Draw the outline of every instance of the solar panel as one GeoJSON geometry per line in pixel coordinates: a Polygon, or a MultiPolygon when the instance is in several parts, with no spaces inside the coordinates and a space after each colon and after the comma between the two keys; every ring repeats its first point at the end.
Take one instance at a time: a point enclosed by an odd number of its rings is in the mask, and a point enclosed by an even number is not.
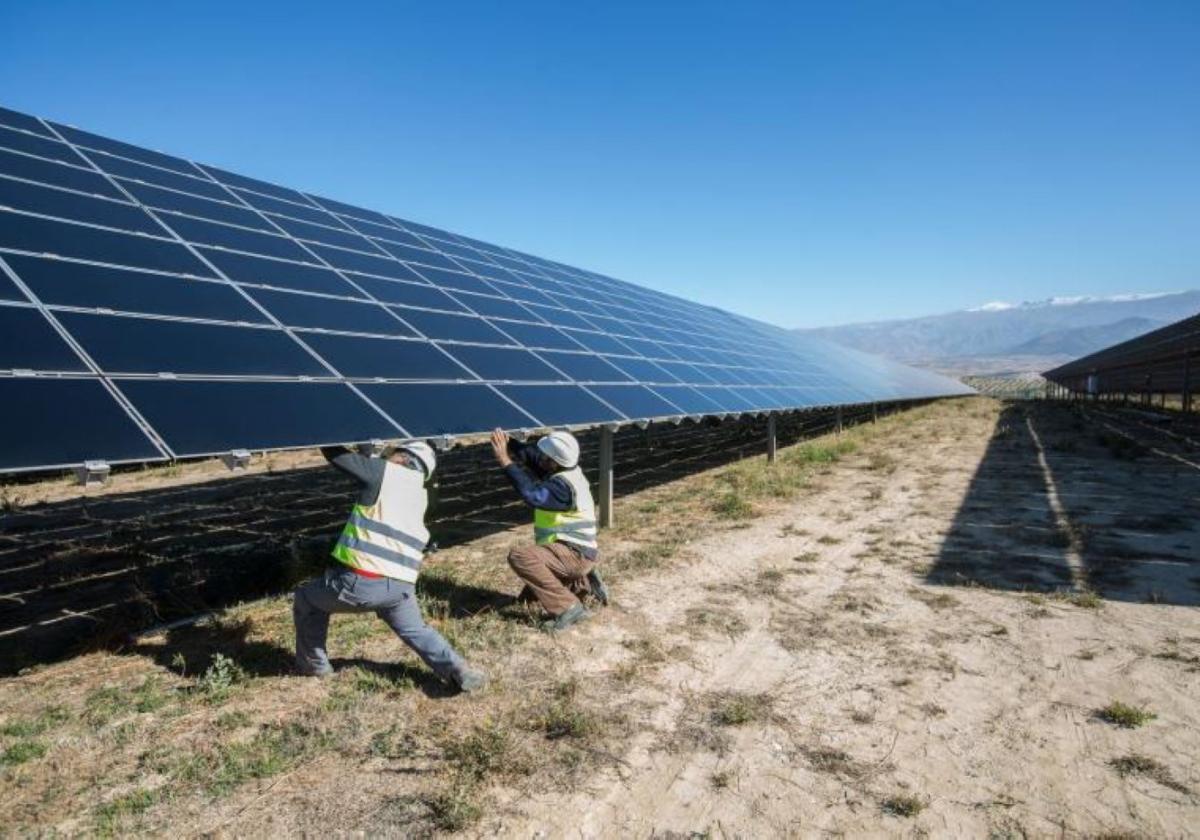
{"type": "Polygon", "coordinates": [[[561,263],[0,108],[0,397],[6,406],[0,421],[0,472],[70,466],[92,459],[116,463],[371,440],[471,434],[494,428],[522,429],[780,410],[970,393],[958,382],[809,339],[769,325],[561,263]]]}

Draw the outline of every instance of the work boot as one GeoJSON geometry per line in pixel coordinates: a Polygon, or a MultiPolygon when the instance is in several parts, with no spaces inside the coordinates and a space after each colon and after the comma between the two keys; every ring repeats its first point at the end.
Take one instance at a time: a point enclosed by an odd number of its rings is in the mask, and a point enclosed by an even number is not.
{"type": "Polygon", "coordinates": [[[543,629],[548,632],[555,633],[563,631],[574,625],[591,617],[591,613],[583,607],[581,603],[577,603],[553,619],[543,623],[543,629]]]}
{"type": "Polygon", "coordinates": [[[487,683],[487,677],[484,672],[472,669],[469,667],[464,667],[456,676],[457,685],[463,693],[474,693],[484,688],[487,683]]]}
{"type": "Polygon", "coordinates": [[[587,575],[587,579],[591,593],[602,606],[609,606],[609,594],[607,588],[597,570],[593,569],[587,575]]]}

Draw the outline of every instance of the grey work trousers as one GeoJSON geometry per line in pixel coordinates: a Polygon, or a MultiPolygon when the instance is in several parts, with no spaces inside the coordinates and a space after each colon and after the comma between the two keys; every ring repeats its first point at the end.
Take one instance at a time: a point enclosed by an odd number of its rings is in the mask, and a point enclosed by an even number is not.
{"type": "Polygon", "coordinates": [[[296,665],[301,674],[319,676],[333,673],[326,651],[327,632],[331,613],[375,612],[438,676],[456,686],[466,663],[438,631],[426,624],[421,614],[413,584],[387,578],[367,578],[345,568],[327,570],[322,578],[313,579],[296,589],[293,607],[296,639],[296,665]]]}

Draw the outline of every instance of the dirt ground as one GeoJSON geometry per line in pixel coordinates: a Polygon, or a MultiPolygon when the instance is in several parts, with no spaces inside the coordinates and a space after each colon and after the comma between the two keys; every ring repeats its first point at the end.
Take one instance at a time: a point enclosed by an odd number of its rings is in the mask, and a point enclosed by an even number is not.
{"type": "Polygon", "coordinates": [[[1200,834],[1200,465],[1189,445],[1144,428],[1136,416],[975,398],[937,403],[784,450],[773,467],[756,458],[626,497],[602,540],[616,603],[573,632],[550,638],[536,630],[536,614],[503,602],[515,590],[501,557],[527,535],[515,530],[436,554],[423,581],[426,615],[495,677],[482,697],[448,697],[373,617],[336,617],[331,644],[339,675],[318,683],[287,675],[291,609],[286,597],[239,607],[212,624],[148,639],[121,652],[88,655],[0,682],[0,783],[6,804],[5,833],[404,836],[451,832],[518,837],[746,837],[807,836],[1174,837],[1200,834]]]}

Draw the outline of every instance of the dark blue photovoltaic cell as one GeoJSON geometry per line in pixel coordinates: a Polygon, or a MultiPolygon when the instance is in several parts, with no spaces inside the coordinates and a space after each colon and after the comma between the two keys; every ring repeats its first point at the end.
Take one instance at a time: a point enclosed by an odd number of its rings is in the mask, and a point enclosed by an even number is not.
{"type": "Polygon", "coordinates": [[[513,342],[479,317],[430,312],[413,309],[395,308],[396,313],[426,337],[441,340],[512,345],[513,342]]]}
{"type": "Polygon", "coordinates": [[[696,390],[703,396],[717,404],[726,411],[733,412],[751,411],[756,408],[753,404],[728,389],[711,387],[697,387],[696,390]]]}
{"type": "Polygon", "coordinates": [[[376,257],[366,254],[312,243],[311,250],[335,268],[356,272],[415,282],[424,282],[423,278],[406,265],[386,257],[376,257]]]}
{"type": "Polygon", "coordinates": [[[387,217],[375,211],[316,196],[311,196],[312,200],[329,211],[383,224],[390,222],[387,217]]]}
{"type": "Polygon", "coordinates": [[[341,296],[363,298],[362,294],[335,273],[326,269],[223,251],[200,248],[199,252],[229,279],[241,283],[273,286],[286,289],[341,296]]]}
{"type": "Polygon", "coordinates": [[[367,239],[352,232],[328,228],[324,226],[282,217],[275,217],[272,221],[286,232],[298,239],[318,242],[329,245],[361,251],[380,256],[385,255],[367,239]]]}
{"type": "Polygon", "coordinates": [[[404,325],[384,307],[374,303],[350,301],[279,291],[260,289],[247,289],[247,293],[263,306],[284,325],[294,327],[412,337],[416,334],[404,325]]]}
{"type": "Polygon", "coordinates": [[[607,357],[607,361],[616,366],[638,381],[648,383],[676,383],[678,379],[651,361],[625,357],[607,357]]]}
{"type": "Polygon", "coordinates": [[[630,418],[649,418],[674,416],[688,413],[674,406],[642,385],[589,385],[588,390],[630,418]]]}
{"type": "Polygon", "coordinates": [[[498,291],[483,280],[464,273],[444,270],[422,265],[414,265],[413,268],[428,281],[444,289],[495,295],[498,291]]]}
{"type": "Polygon", "coordinates": [[[51,132],[35,117],[0,107],[0,125],[21,130],[34,132],[46,136],[53,136],[51,132]]]}
{"type": "Polygon", "coordinates": [[[565,333],[574,340],[593,352],[605,354],[615,354],[634,355],[634,351],[621,342],[611,336],[571,329],[566,329],[565,333]]]}
{"type": "Polygon", "coordinates": [[[321,209],[305,204],[298,204],[238,189],[231,190],[238,199],[242,200],[255,209],[273,214],[281,214],[296,219],[337,228],[344,228],[344,224],[336,217],[321,209]]]}
{"type": "Polygon", "coordinates": [[[502,330],[519,343],[527,347],[539,349],[566,350],[582,350],[582,346],[574,342],[562,332],[552,327],[508,321],[496,321],[492,324],[502,330]]]}
{"type": "Polygon", "coordinates": [[[433,251],[394,242],[388,241],[380,243],[380,247],[396,258],[408,262],[427,267],[433,267],[456,271],[460,270],[460,267],[442,255],[433,251]]]}
{"type": "Polygon", "coordinates": [[[143,210],[133,205],[30,184],[0,177],[0,206],[77,221],[159,236],[166,235],[165,231],[143,210]]]}
{"type": "MultiPolygon", "coordinates": [[[[27,302],[27,298],[15,284],[10,279],[7,275],[0,271],[0,300],[7,301],[14,301],[27,302]]],[[[2,255],[10,260],[16,255],[2,255]]]]}
{"type": "Polygon", "coordinates": [[[435,346],[423,340],[412,341],[383,339],[325,334],[299,333],[300,338],[334,366],[344,377],[359,378],[473,380],[473,376],[435,346]]]}
{"type": "Polygon", "coordinates": [[[400,423],[411,436],[425,436],[465,434],[496,427],[511,430],[534,427],[533,420],[514,407],[486,385],[391,384],[387,385],[361,385],[360,388],[367,397],[400,423]]]}
{"type": "Polygon", "coordinates": [[[565,373],[570,379],[580,382],[614,382],[631,381],[628,376],[596,355],[584,353],[570,353],[543,351],[538,354],[549,363],[565,373]]]}
{"type": "Polygon", "coordinates": [[[216,183],[197,177],[191,177],[99,153],[93,152],[89,154],[97,166],[112,175],[141,181],[160,186],[183,191],[217,200],[225,200],[229,198],[228,191],[216,183]]]}
{"type": "Polygon", "coordinates": [[[77,154],[63,143],[13,130],[0,127],[0,147],[80,166],[87,166],[86,162],[77,154]]]}
{"type": "Polygon", "coordinates": [[[331,376],[330,372],[281,330],[101,315],[60,312],[56,316],[105,372],[122,373],[170,373],[223,376],[331,376]]]}
{"type": "Polygon", "coordinates": [[[545,426],[587,424],[612,421],[622,419],[619,415],[577,385],[502,385],[497,388],[506,396],[526,411],[534,415],[545,426]]]}
{"type": "Polygon", "coordinates": [[[513,319],[523,321],[540,322],[540,318],[514,301],[495,297],[491,297],[463,292],[458,292],[452,295],[471,310],[481,315],[493,318],[513,319]]]}
{"type": "Polygon", "coordinates": [[[297,191],[226,171],[209,165],[201,165],[200,168],[206,172],[217,181],[227,185],[251,190],[255,192],[305,205],[311,205],[306,197],[297,191]]]}
{"type": "Polygon", "coordinates": [[[104,309],[194,318],[265,323],[269,320],[231,286],[227,284],[50,259],[13,255],[4,258],[21,279],[44,304],[104,309]]]}
{"type": "Polygon", "coordinates": [[[425,246],[418,238],[407,232],[391,226],[362,220],[350,217],[340,218],[340,222],[366,236],[384,239],[392,242],[419,247],[425,246]]]}
{"type": "Polygon", "coordinates": [[[213,276],[212,272],[178,243],[0,211],[0,248],[11,248],[33,252],[199,276],[213,276]]]}
{"type": "Polygon", "coordinates": [[[178,456],[218,454],[240,448],[261,449],[352,443],[397,437],[400,432],[343,383],[117,380],[118,387],[178,456]]]}
{"type": "Polygon", "coordinates": [[[651,390],[689,414],[694,415],[714,413],[720,413],[727,410],[721,405],[708,398],[693,388],[682,386],[653,386],[651,390]]]}
{"type": "Polygon", "coordinates": [[[345,276],[371,296],[384,303],[454,312],[461,312],[465,311],[457,302],[441,291],[427,284],[389,280],[346,272],[345,276]]]}
{"type": "Polygon", "coordinates": [[[178,212],[220,222],[273,232],[278,232],[272,227],[256,212],[242,207],[157,187],[151,185],[118,179],[122,186],[140,202],[150,207],[178,212]]]}
{"type": "MultiPolygon", "coordinates": [[[[571,313],[564,310],[537,305],[535,301],[525,305],[530,309],[556,327],[583,330],[589,330],[593,327],[587,322],[571,313]]],[[[519,290],[509,287],[504,287],[504,291],[519,301],[526,301],[519,290]]],[[[619,345],[621,349],[614,351],[603,351],[593,347],[588,348],[598,352],[615,352],[628,354],[630,351],[623,345],[619,345]]]]}
{"type": "Polygon", "coordinates": [[[98,173],[7,151],[0,149],[0,173],[86,193],[124,200],[125,196],[102,175],[98,173]]]}
{"type": "Polygon", "coordinates": [[[58,333],[40,311],[32,308],[0,306],[0,370],[85,371],[89,369],[58,333]]]}
{"type": "Polygon", "coordinates": [[[564,376],[542,362],[526,350],[466,345],[445,345],[446,350],[482,379],[497,381],[518,381],[543,382],[568,381],[568,377],[564,376]]]}
{"type": "Polygon", "coordinates": [[[312,261],[312,256],[295,242],[280,235],[274,235],[167,213],[159,213],[160,219],[173,229],[180,237],[189,242],[297,261],[312,261]]]}
{"type": "Polygon", "coordinates": [[[65,139],[75,145],[97,150],[186,174],[196,174],[196,169],[185,160],[148,149],[97,135],[57,123],[51,123],[54,129],[65,139]]]}
{"type": "Polygon", "coordinates": [[[0,470],[12,470],[71,466],[93,459],[115,462],[159,460],[163,457],[99,381],[95,379],[56,379],[0,378],[0,404],[5,408],[0,414],[0,470]]]}

